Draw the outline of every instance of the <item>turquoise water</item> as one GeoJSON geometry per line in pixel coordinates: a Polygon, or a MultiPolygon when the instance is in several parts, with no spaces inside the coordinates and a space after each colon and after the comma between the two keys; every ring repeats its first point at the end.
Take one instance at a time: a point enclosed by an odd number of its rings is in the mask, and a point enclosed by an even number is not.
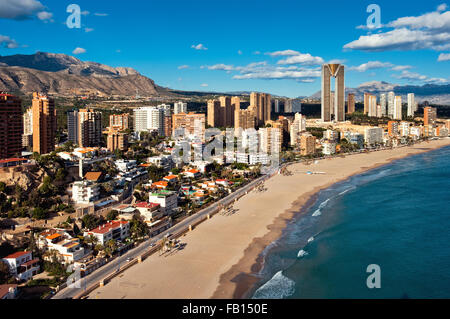
{"type": "Polygon", "coordinates": [[[288,225],[282,237],[266,249],[264,267],[259,275],[261,282],[254,288],[253,298],[450,298],[450,147],[437,150],[409,157],[352,178],[320,193],[316,202],[304,216],[288,225]],[[372,264],[379,264],[381,271],[381,289],[368,289],[366,282],[368,276],[367,267],[372,264]]]}

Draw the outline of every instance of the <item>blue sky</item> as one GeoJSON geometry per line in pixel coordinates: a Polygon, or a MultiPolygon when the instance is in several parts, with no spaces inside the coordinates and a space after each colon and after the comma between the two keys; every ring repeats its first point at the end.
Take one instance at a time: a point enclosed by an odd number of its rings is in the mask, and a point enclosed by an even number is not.
{"type": "Polygon", "coordinates": [[[149,1],[135,0],[122,1],[90,0],[0,0],[0,55],[29,54],[38,51],[71,54],[84,61],[93,61],[113,66],[128,66],[153,79],[157,84],[183,90],[224,91],[264,91],[291,97],[310,95],[320,90],[319,64],[336,60],[346,65],[346,85],[351,88],[370,81],[385,81],[391,83],[420,85],[428,83],[448,83],[450,66],[450,9],[444,1],[384,1],[379,0],[323,1],[280,0],[276,1],[232,0],[149,1]],[[66,7],[72,3],[78,4],[83,12],[80,29],[70,29],[64,24],[67,18],[66,7]],[[368,30],[365,26],[368,15],[366,8],[370,3],[377,3],[381,10],[381,28],[368,30]]]}

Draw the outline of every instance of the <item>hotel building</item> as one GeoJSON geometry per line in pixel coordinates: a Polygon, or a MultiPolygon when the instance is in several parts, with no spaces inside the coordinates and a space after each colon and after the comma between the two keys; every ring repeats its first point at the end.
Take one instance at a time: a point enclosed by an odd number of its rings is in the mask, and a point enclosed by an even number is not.
{"type": "Polygon", "coordinates": [[[354,113],[355,111],[355,95],[351,93],[349,94],[348,95],[348,108],[347,113],[350,114],[354,113]]]}

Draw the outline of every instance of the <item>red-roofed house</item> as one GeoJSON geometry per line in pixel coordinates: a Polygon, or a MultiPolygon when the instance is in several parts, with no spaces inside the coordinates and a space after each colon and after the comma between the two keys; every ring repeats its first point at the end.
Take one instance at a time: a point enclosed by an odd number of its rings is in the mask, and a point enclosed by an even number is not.
{"type": "Polygon", "coordinates": [[[178,177],[175,175],[169,175],[171,176],[167,176],[162,179],[167,182],[172,185],[172,184],[176,184],[178,181],[178,177]]]}
{"type": "Polygon", "coordinates": [[[84,233],[84,236],[89,236],[91,235],[97,238],[99,243],[103,245],[110,240],[123,240],[129,236],[130,226],[129,222],[125,221],[111,221],[96,228],[90,231],[84,233]]]}
{"type": "Polygon", "coordinates": [[[195,169],[191,169],[191,170],[186,171],[182,173],[185,176],[191,178],[197,178],[201,176],[201,172],[199,170],[195,169]]]}
{"type": "Polygon", "coordinates": [[[152,184],[152,187],[154,187],[158,189],[165,189],[169,186],[168,183],[169,182],[163,181],[158,181],[160,182],[156,182],[152,184]]]}
{"type": "Polygon", "coordinates": [[[39,269],[39,259],[32,259],[32,252],[17,252],[2,259],[8,266],[10,270],[10,274],[20,281],[26,281],[31,280],[33,276],[38,274],[39,269]]]}

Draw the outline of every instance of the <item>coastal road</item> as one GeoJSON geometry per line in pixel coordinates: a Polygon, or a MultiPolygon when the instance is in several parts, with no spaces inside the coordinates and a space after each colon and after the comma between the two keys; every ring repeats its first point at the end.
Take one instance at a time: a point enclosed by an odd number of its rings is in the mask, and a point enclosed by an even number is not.
{"type": "Polygon", "coordinates": [[[254,186],[270,178],[276,171],[275,171],[270,174],[262,176],[217,202],[193,215],[188,217],[172,227],[156,236],[142,243],[138,246],[130,250],[121,256],[117,257],[108,263],[96,270],[92,273],[81,279],[81,288],[65,288],[61,290],[52,297],[52,299],[71,299],[78,295],[91,286],[99,282],[111,274],[118,271],[123,266],[128,263],[126,259],[134,259],[140,256],[146,252],[161,239],[168,234],[172,234],[176,235],[186,230],[191,225],[193,225],[206,218],[207,215],[215,212],[220,204],[227,205],[231,204],[238,198],[242,196],[254,186]]]}

